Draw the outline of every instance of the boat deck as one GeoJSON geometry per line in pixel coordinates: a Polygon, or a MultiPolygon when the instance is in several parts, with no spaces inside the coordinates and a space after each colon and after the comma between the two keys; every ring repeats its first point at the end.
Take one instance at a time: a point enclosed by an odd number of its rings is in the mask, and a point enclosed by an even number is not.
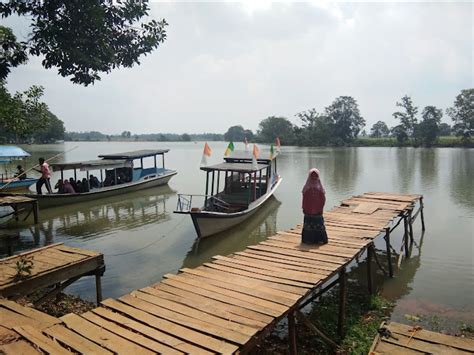
{"type": "MultiPolygon", "coordinates": [[[[103,273],[105,269],[103,255],[99,253],[67,246],[61,243],[57,243],[0,260],[0,296],[7,298],[13,298],[30,294],[38,290],[57,285],[53,293],[47,293],[48,298],[53,296],[70,284],[83,276],[90,275],[96,275],[98,301],[100,301],[100,277],[103,273]],[[30,275],[23,271],[22,277],[18,273],[17,263],[26,260],[31,263],[30,275]]],[[[46,297],[40,301],[46,300],[46,297]]]]}
{"type": "MultiPolygon", "coordinates": [[[[39,214],[38,201],[35,199],[23,196],[7,195],[3,195],[5,196],[0,196],[0,206],[12,207],[14,211],[12,214],[15,216],[16,220],[18,220],[20,214],[25,206],[29,206],[30,210],[28,214],[25,218],[26,219],[33,211],[34,221],[36,225],[39,221],[39,214]]],[[[6,217],[5,215],[0,217],[6,217]]]]}
{"type": "MultiPolygon", "coordinates": [[[[194,269],[184,268],[177,274],[167,274],[161,282],[130,293],[117,299],[107,299],[98,307],[81,315],[69,314],[59,319],[62,323],[43,330],[39,329],[33,335],[28,327],[26,331],[12,328],[26,340],[37,345],[37,339],[47,340],[58,339],[61,346],[65,344],[76,351],[83,343],[101,347],[104,352],[153,353],[226,353],[249,352],[283,317],[288,316],[290,336],[290,352],[296,353],[294,316],[302,317],[299,309],[326,288],[328,283],[335,279],[342,285],[339,319],[343,320],[344,310],[345,270],[349,263],[371,247],[374,239],[383,232],[388,238],[394,222],[403,220],[412,226],[415,203],[419,200],[422,218],[422,197],[418,195],[408,195],[377,193],[367,193],[361,196],[355,196],[325,214],[329,243],[321,246],[300,245],[301,226],[276,234],[265,241],[229,256],[215,256],[212,261],[194,269]],[[73,334],[75,338],[63,338],[66,332],[73,334]]],[[[405,223],[405,240],[410,235],[405,223]]]]}
{"type": "Polygon", "coordinates": [[[474,339],[463,338],[442,334],[403,324],[392,322],[387,324],[383,323],[379,329],[387,329],[386,336],[377,335],[369,352],[370,355],[381,354],[401,354],[405,355],[416,354],[470,354],[474,353],[474,339]]]}

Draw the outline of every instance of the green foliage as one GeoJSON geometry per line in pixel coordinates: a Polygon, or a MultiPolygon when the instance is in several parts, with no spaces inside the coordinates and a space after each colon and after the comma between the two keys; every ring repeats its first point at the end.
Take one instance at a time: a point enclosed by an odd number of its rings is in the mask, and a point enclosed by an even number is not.
{"type": "Polygon", "coordinates": [[[64,139],[65,129],[63,121],[58,118],[55,115],[48,111],[47,113],[48,117],[48,120],[46,124],[35,131],[32,135],[34,142],[39,143],[53,143],[56,141],[64,139]]]}
{"type": "Polygon", "coordinates": [[[462,137],[463,141],[466,145],[471,143],[471,139],[474,134],[474,88],[462,90],[460,94],[455,99],[453,107],[447,109],[446,113],[450,116],[454,123],[453,130],[457,136],[462,137]]]}
{"type": "Polygon", "coordinates": [[[185,133],[186,134],[182,134],[181,136],[181,140],[185,142],[187,142],[191,141],[191,137],[190,135],[185,133]]]}
{"type": "Polygon", "coordinates": [[[442,136],[450,136],[452,133],[452,129],[450,125],[444,122],[439,125],[439,135],[442,136]]]}
{"type": "Polygon", "coordinates": [[[277,137],[280,139],[281,143],[289,145],[293,144],[295,139],[294,132],[294,127],[292,123],[285,117],[281,117],[271,116],[263,120],[259,123],[258,136],[259,141],[267,143],[274,143],[277,137]]]}
{"type": "Polygon", "coordinates": [[[330,144],[333,137],[332,134],[334,127],[333,121],[328,116],[318,113],[315,108],[301,112],[295,115],[302,121],[302,129],[298,131],[298,144],[310,146],[324,146],[330,144]]]}
{"type": "Polygon", "coordinates": [[[402,143],[412,136],[414,132],[415,126],[417,124],[417,120],[416,115],[418,111],[418,108],[414,106],[411,97],[405,95],[401,100],[401,101],[396,103],[396,106],[403,108],[403,111],[398,111],[393,113],[393,117],[398,120],[402,123],[396,127],[395,134],[399,142],[402,143]]]}
{"type": "Polygon", "coordinates": [[[21,64],[26,63],[27,59],[27,55],[25,45],[21,43],[17,42],[16,36],[13,33],[10,28],[0,26],[0,80],[5,80],[10,72],[10,67],[16,67],[21,64]]]}
{"type": "Polygon", "coordinates": [[[244,141],[245,137],[249,141],[253,139],[253,135],[252,131],[248,130],[245,130],[241,125],[238,125],[230,127],[224,135],[224,140],[229,141],[239,142],[240,141],[244,141]]]}
{"type": "Polygon", "coordinates": [[[422,115],[422,120],[419,124],[415,126],[414,137],[415,143],[421,143],[426,146],[430,147],[434,144],[439,134],[439,126],[443,115],[442,110],[437,108],[434,106],[428,106],[423,109],[422,115]]]}
{"type": "Polygon", "coordinates": [[[122,67],[131,67],[135,64],[140,64],[139,58],[149,53],[166,40],[166,20],[142,22],[147,17],[149,9],[147,0],[135,1],[130,0],[108,1],[86,0],[77,1],[55,0],[11,0],[0,4],[0,15],[4,18],[14,14],[27,17],[31,20],[31,32],[26,43],[18,44],[12,33],[8,35],[8,48],[7,55],[0,59],[0,69],[6,76],[11,68],[26,61],[26,49],[31,55],[44,57],[42,63],[45,68],[57,67],[60,75],[64,77],[71,77],[71,82],[88,85],[100,79],[99,73],[109,73],[112,69],[122,67]]]}
{"type": "Polygon", "coordinates": [[[361,130],[365,125],[365,120],[361,115],[356,100],[349,96],[341,96],[336,98],[332,104],[325,108],[325,114],[333,123],[333,128],[332,132],[336,145],[343,145],[352,142],[354,138],[356,138],[361,130]]]}
{"type": "Polygon", "coordinates": [[[19,279],[24,278],[30,275],[31,275],[32,269],[34,265],[34,263],[33,259],[29,257],[23,256],[16,262],[14,267],[13,267],[16,272],[15,277],[19,279]]]}
{"type": "Polygon", "coordinates": [[[372,126],[371,131],[371,137],[377,138],[386,137],[390,134],[390,131],[388,127],[385,122],[381,121],[378,121],[372,126]]]}

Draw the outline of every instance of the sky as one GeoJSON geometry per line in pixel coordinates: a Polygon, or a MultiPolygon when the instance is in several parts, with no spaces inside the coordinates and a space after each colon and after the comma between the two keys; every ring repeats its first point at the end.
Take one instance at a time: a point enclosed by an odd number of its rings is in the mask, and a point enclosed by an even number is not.
{"type": "MultiPolygon", "coordinates": [[[[403,95],[410,95],[420,110],[427,105],[434,105],[444,110],[451,106],[461,90],[474,87],[474,5],[470,2],[375,3],[345,3],[322,1],[308,3],[257,1],[241,2],[151,2],[150,18],[167,20],[167,40],[149,55],[143,58],[139,66],[114,70],[92,86],[85,87],[75,84],[57,74],[57,69],[46,69],[41,66],[41,58],[31,57],[28,63],[12,70],[7,82],[10,91],[25,90],[32,85],[42,85],[45,89],[44,99],[51,111],[64,121],[67,131],[100,131],[107,134],[116,134],[128,129],[132,134],[149,133],[224,133],[232,124],[256,131],[260,121],[270,116],[283,116],[296,124],[300,123],[294,114],[314,108],[321,112],[338,96],[349,95],[357,100],[368,131],[379,119],[391,126],[397,124],[391,115],[397,109],[395,104],[403,95]]],[[[8,18],[1,23],[12,27],[19,40],[28,35],[29,27],[26,19],[8,18]]],[[[446,114],[442,121],[451,123],[446,114]]]]}

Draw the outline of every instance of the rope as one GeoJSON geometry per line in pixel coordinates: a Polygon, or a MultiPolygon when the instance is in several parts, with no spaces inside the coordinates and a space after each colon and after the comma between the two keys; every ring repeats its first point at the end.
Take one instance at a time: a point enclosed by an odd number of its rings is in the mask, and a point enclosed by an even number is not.
{"type": "Polygon", "coordinates": [[[159,238],[148,244],[142,247],[124,252],[116,254],[111,254],[105,255],[112,257],[117,256],[121,256],[131,254],[145,249],[152,246],[165,238],[170,235],[170,233],[176,230],[184,221],[186,217],[187,216],[183,216],[180,221],[171,228],[164,234],[159,238]]]}

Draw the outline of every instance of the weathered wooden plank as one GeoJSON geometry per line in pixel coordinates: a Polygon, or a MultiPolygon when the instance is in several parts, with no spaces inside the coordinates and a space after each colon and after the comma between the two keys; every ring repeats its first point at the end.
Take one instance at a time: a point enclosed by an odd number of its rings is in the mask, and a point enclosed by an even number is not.
{"type": "Polygon", "coordinates": [[[42,331],[46,334],[69,347],[77,352],[87,354],[93,353],[94,354],[102,355],[113,354],[109,351],[107,349],[103,348],[87,339],[73,332],[61,325],[55,325],[42,331]]]}
{"type": "Polygon", "coordinates": [[[400,355],[416,355],[425,354],[424,352],[420,352],[413,349],[409,349],[405,347],[401,347],[385,341],[386,340],[381,340],[377,346],[376,349],[376,354],[400,355]]]}
{"type": "Polygon", "coordinates": [[[92,312],[99,315],[104,318],[124,326],[134,331],[142,334],[182,352],[197,354],[212,354],[210,352],[201,348],[185,342],[181,339],[175,337],[151,327],[151,325],[146,325],[131,318],[122,315],[109,309],[101,307],[99,307],[92,310],[92,312]]]}
{"type": "Polygon", "coordinates": [[[61,346],[56,342],[45,336],[41,332],[30,326],[25,325],[23,326],[14,327],[14,330],[18,333],[23,337],[40,349],[50,354],[71,354],[71,352],[61,346]]]}
{"type": "Polygon", "coordinates": [[[240,317],[248,319],[251,323],[249,325],[254,325],[257,327],[266,327],[264,326],[274,318],[245,308],[220,301],[216,299],[210,298],[204,296],[162,283],[160,283],[153,286],[153,288],[174,295],[181,297],[187,300],[187,302],[193,302],[202,306],[211,309],[214,307],[218,308],[222,312],[227,312],[240,317]]]}
{"type": "Polygon", "coordinates": [[[29,307],[22,306],[12,301],[7,300],[3,299],[0,299],[0,306],[4,307],[23,315],[27,317],[38,321],[39,322],[43,323],[47,326],[60,323],[61,321],[57,318],[29,307]]]}
{"type": "MultiPolygon", "coordinates": [[[[353,238],[341,237],[328,233],[328,242],[326,245],[327,247],[342,248],[346,249],[353,252],[358,250],[365,245],[371,241],[365,240],[354,240],[353,238]]],[[[301,243],[301,236],[293,233],[280,233],[267,239],[282,242],[286,242],[291,244],[294,246],[305,245],[301,243]]]]}
{"type": "Polygon", "coordinates": [[[103,318],[98,315],[91,312],[87,312],[83,314],[82,313],[81,317],[97,325],[102,328],[107,330],[123,338],[133,342],[150,350],[154,352],[160,353],[173,354],[184,354],[182,352],[150,339],[138,333],[133,332],[114,323],[103,318]]]}
{"type": "Polygon", "coordinates": [[[49,326],[50,324],[46,324],[39,321],[35,319],[30,318],[5,308],[0,308],[0,313],[1,325],[9,329],[13,330],[14,327],[18,326],[29,325],[37,329],[43,329],[49,326]]]}
{"type": "Polygon", "coordinates": [[[42,247],[38,248],[28,251],[11,256],[4,258],[0,260],[0,265],[4,263],[7,263],[18,258],[28,256],[31,254],[37,253],[51,248],[55,248],[64,243],[55,243],[42,247]]]}
{"type": "Polygon", "coordinates": [[[426,341],[421,340],[400,334],[395,334],[398,340],[391,338],[384,339],[385,342],[410,349],[415,350],[429,354],[457,355],[463,355],[472,354],[472,352],[465,351],[448,346],[443,344],[437,343],[433,343],[426,341]]]}
{"type": "Polygon", "coordinates": [[[130,341],[126,340],[107,330],[94,324],[75,314],[67,314],[61,318],[68,328],[88,339],[116,353],[145,354],[151,354],[154,353],[130,341]]]}
{"type": "Polygon", "coordinates": [[[336,257],[342,259],[345,263],[357,253],[352,252],[348,252],[341,250],[337,250],[332,247],[326,247],[326,245],[297,245],[293,246],[286,243],[282,243],[274,241],[269,241],[267,242],[261,242],[260,245],[266,245],[274,247],[283,248],[293,250],[304,253],[307,252],[316,254],[320,254],[332,257],[336,257]]]}
{"type": "Polygon", "coordinates": [[[319,260],[319,261],[328,262],[336,265],[336,267],[343,265],[347,262],[342,258],[319,254],[299,251],[268,245],[257,244],[259,245],[249,246],[248,245],[247,249],[254,250],[258,250],[277,254],[281,254],[290,256],[294,257],[298,257],[302,259],[319,260]]]}
{"type": "Polygon", "coordinates": [[[95,257],[100,256],[103,254],[96,252],[87,250],[79,248],[63,245],[65,244],[61,244],[56,247],[56,249],[57,249],[67,253],[76,254],[81,254],[88,257],[95,257]]]}
{"type": "Polygon", "coordinates": [[[0,352],[1,354],[10,355],[22,355],[39,354],[43,354],[25,340],[18,340],[20,341],[15,341],[10,343],[2,344],[0,342],[0,352]]]}

